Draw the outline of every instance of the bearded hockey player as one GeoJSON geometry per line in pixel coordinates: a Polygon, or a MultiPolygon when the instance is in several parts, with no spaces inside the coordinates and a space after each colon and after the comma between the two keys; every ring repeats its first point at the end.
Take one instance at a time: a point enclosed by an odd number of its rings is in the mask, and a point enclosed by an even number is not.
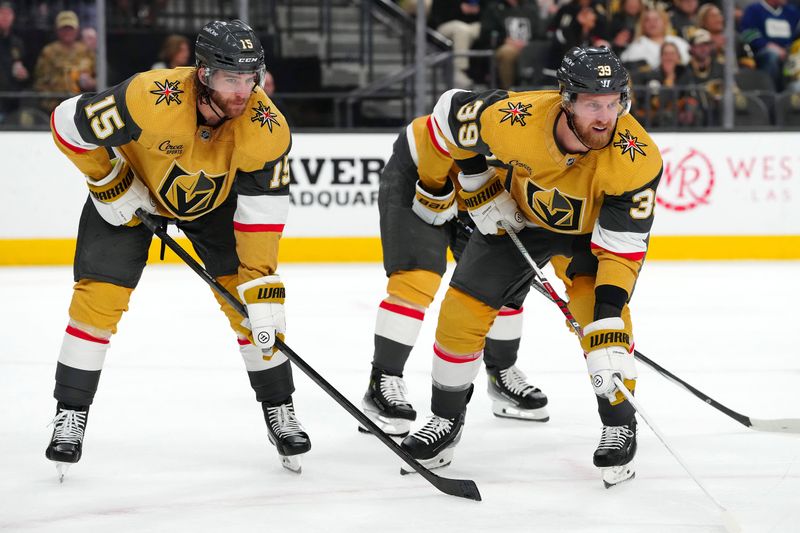
{"type": "MultiPolygon", "coordinates": [[[[388,435],[406,436],[416,413],[408,398],[403,373],[406,362],[417,339],[426,310],[432,302],[445,272],[448,246],[458,261],[473,224],[464,210],[459,211],[456,194],[458,169],[446,149],[444,141],[432,127],[431,117],[426,115],[413,120],[394,142],[393,153],[381,175],[378,201],[384,266],[388,277],[387,296],[379,306],[375,330],[375,347],[369,384],[362,403],[363,411],[388,435]]],[[[522,301],[502,307],[487,335],[484,349],[489,394],[493,401],[492,408],[496,416],[544,422],[549,418],[546,408],[547,398],[537,387],[529,383],[516,365],[522,327],[522,301]]],[[[499,172],[505,174],[508,169],[500,167],[499,172]]]]}
{"type": "Polygon", "coordinates": [[[516,93],[496,90],[478,94],[452,89],[441,96],[431,117],[461,171],[458,177],[466,205],[478,230],[465,248],[441,307],[434,348],[432,417],[424,427],[406,437],[401,445],[417,459],[432,467],[448,465],[464,428],[466,407],[484,351],[484,338],[501,306],[526,294],[534,274],[500,224],[513,228],[537,264],[543,265],[557,254],[572,257],[566,272],[571,281],[568,291],[570,309],[583,328],[584,336],[580,341],[596,396],[603,429],[593,460],[608,487],[633,476],[636,445],[636,412],[614,384],[613,376],[621,377],[626,387],[633,391],[636,380],[631,319],[627,305],[646,253],[663,161],[653,140],[628,112],[630,105],[629,76],[614,53],[605,48],[574,48],[567,53],[557,73],[560,90],[516,93]],[[509,192],[484,157],[490,154],[516,167],[509,192]]]}
{"type": "Polygon", "coordinates": [[[51,127],[56,146],[85,174],[89,192],[80,220],[74,264],[75,285],[69,312],[69,320],[57,363],[55,393],[57,408],[52,439],[46,451],[47,458],[56,462],[63,481],[64,468],[80,460],[89,410],[94,399],[110,340],[146,265],[152,234],[134,215],[138,207],[177,225],[190,241],[209,273],[245,303],[250,322],[243,324],[240,316],[218,296],[217,300],[235,332],[256,399],[261,403],[270,442],[275,445],[285,467],[300,472],[299,455],[310,450],[310,440],[296,417],[291,395],[294,389],[290,363],[273,344],[285,331],[283,283],[276,272],[279,242],[289,207],[287,155],[291,144],[291,135],[283,116],[260,87],[265,71],[264,50],[252,29],[240,20],[211,22],[200,30],[196,44],[196,67],[143,72],[101,93],[80,95],[62,102],[52,114],[51,127]]]}

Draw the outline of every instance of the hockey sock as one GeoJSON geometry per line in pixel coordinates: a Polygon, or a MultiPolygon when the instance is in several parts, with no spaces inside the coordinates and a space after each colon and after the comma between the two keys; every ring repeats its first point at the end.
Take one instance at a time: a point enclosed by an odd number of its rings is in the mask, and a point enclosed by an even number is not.
{"type": "Polygon", "coordinates": [[[86,406],[91,405],[98,387],[101,372],[109,345],[109,339],[94,336],[72,325],[68,325],[64,337],[59,355],[55,378],[56,382],[54,393],[55,399],[65,404],[76,406],[86,406]]]}
{"type": "Polygon", "coordinates": [[[432,410],[434,414],[447,418],[452,418],[464,410],[472,389],[472,383],[476,377],[481,366],[482,351],[476,353],[464,355],[455,355],[434,344],[434,358],[432,372],[433,385],[432,410]]]}
{"type": "Polygon", "coordinates": [[[504,306],[499,312],[485,339],[484,358],[486,366],[501,369],[507,369],[516,363],[522,330],[522,308],[515,309],[504,306]]]}
{"type": "Polygon", "coordinates": [[[614,426],[627,425],[634,416],[635,410],[628,400],[612,406],[607,398],[597,396],[598,410],[603,425],[610,426],[614,426]]]}
{"type": "Polygon", "coordinates": [[[474,387],[471,383],[466,389],[460,390],[445,390],[439,387],[434,382],[432,389],[431,410],[433,414],[443,418],[453,419],[465,411],[468,403],[471,398],[474,387]]]}
{"type": "Polygon", "coordinates": [[[269,361],[263,359],[261,349],[255,346],[248,341],[240,339],[240,352],[244,360],[251,386],[255,392],[257,401],[274,403],[283,401],[291,395],[295,390],[293,382],[292,371],[287,357],[278,350],[269,361]]]}
{"type": "Polygon", "coordinates": [[[385,301],[381,301],[378,311],[375,329],[375,349],[372,363],[374,367],[393,375],[401,376],[406,362],[417,339],[424,317],[424,311],[385,301]]]}

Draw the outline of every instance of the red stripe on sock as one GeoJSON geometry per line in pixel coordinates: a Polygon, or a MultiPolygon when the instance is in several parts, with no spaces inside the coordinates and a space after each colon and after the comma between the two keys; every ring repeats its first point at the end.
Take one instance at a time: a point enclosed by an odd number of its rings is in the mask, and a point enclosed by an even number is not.
{"type": "Polygon", "coordinates": [[[93,336],[86,332],[72,326],[68,325],[66,329],[67,333],[73,336],[84,340],[101,344],[109,344],[109,340],[93,336]]]}
{"type": "Polygon", "coordinates": [[[477,353],[459,356],[454,355],[444,351],[434,344],[433,348],[436,356],[442,359],[447,362],[459,364],[472,362],[476,360],[481,356],[481,352],[477,352],[477,353]]]}
{"type": "Polygon", "coordinates": [[[283,232],[285,224],[247,224],[239,222],[234,222],[234,230],[242,232],[275,232],[279,233],[283,232]]]}
{"type": "Polygon", "coordinates": [[[422,321],[424,318],[424,311],[421,311],[403,306],[382,301],[379,307],[387,310],[388,311],[406,316],[422,321]]]}

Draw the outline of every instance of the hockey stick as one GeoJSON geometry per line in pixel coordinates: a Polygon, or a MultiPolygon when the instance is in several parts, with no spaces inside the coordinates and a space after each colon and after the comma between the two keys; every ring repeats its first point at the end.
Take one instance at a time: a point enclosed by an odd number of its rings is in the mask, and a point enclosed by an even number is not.
{"type": "MultiPolygon", "coordinates": [[[[275,344],[295,366],[299,368],[324,391],[407,464],[441,492],[454,496],[481,501],[481,496],[475,481],[447,478],[436,475],[423,466],[386,434],[372,421],[280,339],[276,339],[275,344]]],[[[212,276],[162,228],[158,221],[153,216],[139,208],[135,214],[147,228],[160,238],[162,242],[174,252],[218,294],[243,317],[247,318],[247,311],[243,304],[212,276]]]]}
{"type": "MultiPolygon", "coordinates": [[[[705,403],[745,426],[755,430],[767,432],[800,433],[800,419],[763,419],[753,418],[735,411],[722,404],[666,369],[637,350],[634,350],[634,356],[655,371],[679,386],[684,388],[705,403]]],[[[580,326],[571,314],[566,304],[551,287],[549,289],[543,285],[537,276],[530,284],[533,288],[558,305],[575,331],[580,332],[580,326]]],[[[473,229],[462,221],[456,218],[457,224],[468,234],[472,233],[473,229]]],[[[527,251],[523,246],[520,252],[530,257],[527,251]]],[[[541,270],[536,275],[540,276],[541,270]]]]}
{"type": "MultiPolygon", "coordinates": [[[[722,519],[726,529],[732,533],[741,530],[731,514],[705,487],[689,468],[680,456],[669,444],[649,416],[641,409],[641,404],[626,387],[620,378],[615,375],[613,379],[615,384],[636,411],[653,431],[662,443],[700,488],[722,513],[722,519]]],[[[532,268],[539,281],[553,301],[557,303],[562,312],[572,326],[579,338],[583,338],[582,329],[569,310],[564,300],[560,298],[512,228],[506,222],[500,222],[503,228],[514,243],[516,247],[532,268]]]]}
{"type": "Polygon", "coordinates": [[[641,404],[627,388],[619,377],[614,375],[613,379],[615,384],[656,436],[706,495],[715,505],[722,514],[722,520],[726,530],[732,533],[740,532],[741,529],[732,513],[725,508],[706,488],[691,470],[676,450],[671,447],[664,436],[648,414],[643,409],[641,404]]]}
{"type": "MultiPolygon", "coordinates": [[[[655,371],[679,386],[684,388],[705,403],[721,412],[745,426],[755,430],[768,432],[800,433],[800,419],[763,419],[753,418],[737,412],[720,403],[666,369],[637,350],[634,350],[634,356],[655,371]]],[[[580,326],[571,314],[567,315],[569,311],[565,302],[553,291],[546,288],[539,279],[535,278],[530,285],[546,297],[557,304],[562,310],[576,333],[580,331],[580,326]]]]}

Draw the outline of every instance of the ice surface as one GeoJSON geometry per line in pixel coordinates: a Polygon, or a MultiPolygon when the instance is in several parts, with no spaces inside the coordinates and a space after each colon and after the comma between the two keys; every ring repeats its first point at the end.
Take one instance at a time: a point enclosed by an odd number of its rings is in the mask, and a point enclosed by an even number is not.
{"type": "MultiPolygon", "coordinates": [[[[596,407],[579,348],[555,306],[533,290],[528,298],[519,367],[549,395],[550,422],[543,424],[494,418],[482,374],[478,377],[463,439],[443,476],[475,479],[483,495],[481,504],[442,495],[418,476],[399,476],[400,461],[376,439],[356,431],[356,421],[297,370],[295,405],[314,443],[299,477],[284,470],[268,440],[260,409],[253,396],[233,336],[204,283],[185,266],[149,266],[112,343],[88,426],[84,456],[59,486],[54,466],[43,457],[55,405],[52,395],[55,364],[65,325],[72,280],[71,268],[0,268],[0,416],[0,529],[12,531],[104,532],[151,531],[448,532],[452,531],[677,532],[723,531],[722,516],[645,425],[640,423],[637,479],[606,491],[590,458],[601,432],[596,407]]],[[[797,340],[800,262],[709,263],[647,263],[632,301],[637,349],[728,407],[756,418],[800,418],[800,351],[797,340]]],[[[640,364],[638,400],[714,496],[733,512],[746,532],[800,532],[800,435],[761,433],[744,427],[640,364]]],[[[280,268],[287,287],[288,344],[357,406],[366,386],[372,352],[375,312],[386,286],[381,265],[284,265],[280,268]]],[[[405,374],[417,410],[426,415],[429,406],[431,348],[439,301],[430,309],[405,374]]]]}

